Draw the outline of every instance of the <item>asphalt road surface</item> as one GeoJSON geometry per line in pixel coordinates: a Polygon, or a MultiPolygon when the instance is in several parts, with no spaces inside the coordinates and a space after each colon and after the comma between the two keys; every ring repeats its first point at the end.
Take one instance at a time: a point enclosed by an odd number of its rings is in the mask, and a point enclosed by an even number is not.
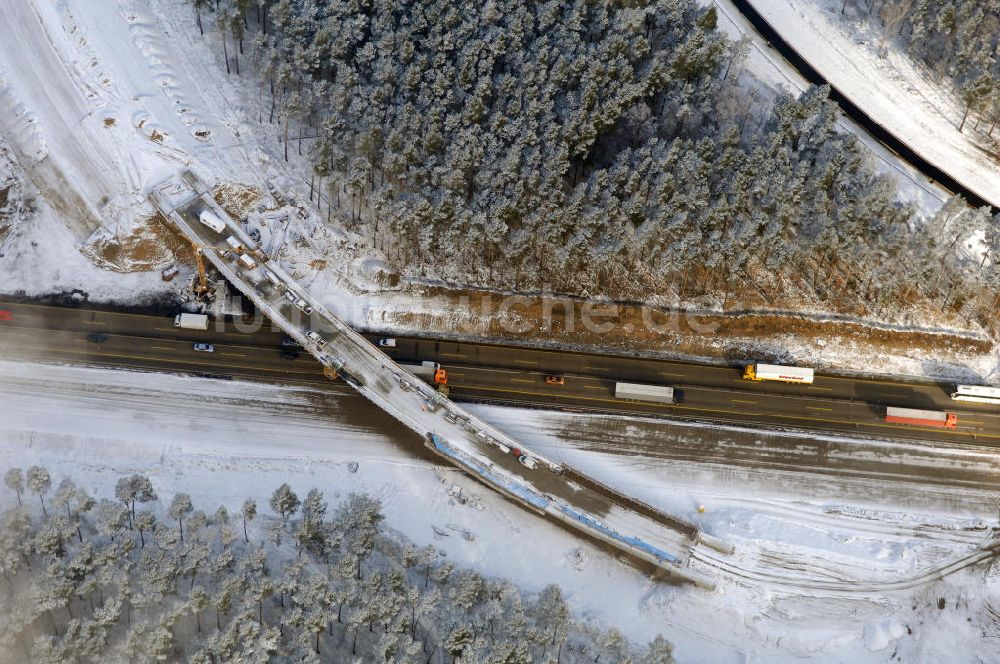
{"type": "MultiPolygon", "coordinates": [[[[948,395],[951,385],[851,378],[818,374],[813,385],[743,382],[739,368],[659,360],[471,343],[396,337],[396,348],[383,348],[397,361],[438,360],[447,370],[450,390],[455,401],[473,401],[596,412],[630,413],[692,420],[847,433],[868,438],[900,437],[927,440],[1000,445],[1000,406],[956,403],[948,395]],[[885,407],[892,405],[958,413],[958,429],[952,429],[884,423],[885,407]],[[617,400],[614,396],[615,381],[667,385],[684,391],[683,403],[672,405],[617,400]],[[545,384],[545,375],[560,374],[566,383],[560,386],[545,384]]],[[[170,317],[0,301],[0,311],[10,311],[10,317],[0,315],[0,356],[171,371],[223,378],[249,378],[341,389],[322,376],[321,366],[302,350],[294,360],[282,357],[281,334],[266,323],[262,330],[213,321],[208,332],[175,328],[170,317]],[[200,342],[214,344],[212,353],[194,351],[193,345],[200,342]]]]}

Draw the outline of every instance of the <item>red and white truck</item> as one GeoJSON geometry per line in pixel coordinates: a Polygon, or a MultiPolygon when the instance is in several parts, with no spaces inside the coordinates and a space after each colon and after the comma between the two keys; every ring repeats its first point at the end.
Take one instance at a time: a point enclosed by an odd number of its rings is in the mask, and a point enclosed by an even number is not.
{"type": "Polygon", "coordinates": [[[948,428],[957,428],[957,415],[953,413],[897,407],[887,407],[885,421],[891,423],[948,428]]]}

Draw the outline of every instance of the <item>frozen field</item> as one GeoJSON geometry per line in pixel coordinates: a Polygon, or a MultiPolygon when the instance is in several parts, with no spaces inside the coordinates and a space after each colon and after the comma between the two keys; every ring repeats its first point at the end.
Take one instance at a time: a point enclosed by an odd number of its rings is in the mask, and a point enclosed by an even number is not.
{"type": "MultiPolygon", "coordinates": [[[[575,610],[620,627],[637,640],[661,632],[677,644],[678,661],[721,662],[843,661],[884,662],[895,654],[904,661],[995,662],[997,568],[981,561],[997,517],[987,485],[999,470],[997,456],[964,452],[952,464],[969,472],[964,483],[929,493],[919,470],[922,452],[904,447],[860,446],[855,457],[888,459],[913,471],[889,482],[860,473],[837,482],[803,451],[812,471],[762,463],[789,442],[727,430],[672,427],[661,422],[480,408],[477,413],[496,425],[618,487],[702,523],[705,530],[737,544],[737,553],[728,560],[703,554],[695,563],[716,574],[720,588],[713,593],[651,581],[630,565],[503,500],[429,457],[415,437],[356,395],[140,373],[5,362],[0,367],[8,378],[0,388],[0,468],[45,464],[56,477],[70,472],[86,488],[107,490],[120,473],[148,472],[165,502],[178,490],[237,509],[244,496],[263,498],[287,478],[298,492],[316,485],[331,494],[365,490],[383,499],[388,525],[420,544],[435,543],[455,562],[516,580],[529,591],[554,581],[564,587],[575,610]],[[448,495],[454,483],[476,498],[462,506],[448,495]],[[465,528],[476,536],[471,543],[457,534],[465,528]],[[718,455],[733,457],[723,466],[718,455]]],[[[804,451],[816,441],[802,440],[804,451]]]]}

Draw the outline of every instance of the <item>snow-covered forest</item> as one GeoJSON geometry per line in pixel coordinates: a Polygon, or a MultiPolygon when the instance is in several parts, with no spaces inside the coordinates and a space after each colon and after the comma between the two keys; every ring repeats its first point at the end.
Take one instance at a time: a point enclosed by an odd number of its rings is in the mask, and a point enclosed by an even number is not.
{"type": "Polygon", "coordinates": [[[1000,7],[995,0],[852,0],[859,16],[874,17],[882,23],[887,37],[899,41],[911,56],[928,66],[935,74],[950,81],[963,103],[965,111],[961,121],[960,131],[972,115],[977,126],[982,120],[988,125],[987,132],[990,137],[1000,120],[1000,7]]]}
{"type": "Polygon", "coordinates": [[[608,2],[529,3],[495,0],[480,5],[439,0],[412,2],[194,0],[191,27],[214,41],[231,74],[256,78],[261,121],[280,124],[285,149],[308,155],[314,166],[314,202],[327,217],[336,214],[402,274],[440,277],[454,284],[524,291],[544,289],[570,294],[643,297],[673,292],[682,300],[709,293],[738,293],[776,275],[838,308],[879,314],[924,300],[987,321],[991,297],[982,294],[1000,284],[1000,272],[987,257],[962,258],[954,249],[964,239],[989,227],[987,252],[1000,247],[989,213],[950,206],[931,222],[938,236],[915,229],[912,210],[896,201],[894,183],[874,173],[853,136],[836,130],[836,111],[822,88],[779,100],[761,116],[752,86],[737,74],[743,48],[716,31],[716,13],[689,0],[661,0],[623,6],[608,2]]]}
{"type": "Polygon", "coordinates": [[[300,499],[286,483],[276,489],[265,507],[248,498],[238,513],[223,507],[200,509],[193,497],[178,492],[162,503],[150,478],[138,474],[118,479],[114,497],[93,496],[66,477],[55,486],[47,470],[36,465],[25,471],[14,467],[5,474],[5,483],[19,505],[4,513],[0,538],[0,564],[4,577],[0,615],[0,646],[5,662],[47,663],[128,661],[253,662],[377,661],[382,662],[634,662],[665,664],[673,661],[671,645],[661,637],[637,651],[614,629],[583,623],[573,616],[558,585],[527,597],[510,581],[487,579],[472,570],[457,569],[432,546],[418,548],[383,528],[379,501],[365,494],[350,494],[332,508],[319,488],[300,499]]]}

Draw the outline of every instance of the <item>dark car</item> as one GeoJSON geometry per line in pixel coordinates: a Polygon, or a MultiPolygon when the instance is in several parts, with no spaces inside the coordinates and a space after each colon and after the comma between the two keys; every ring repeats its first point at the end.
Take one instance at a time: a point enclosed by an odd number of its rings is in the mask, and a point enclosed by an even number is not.
{"type": "Polygon", "coordinates": [[[683,390],[679,389],[674,389],[673,396],[675,404],[680,404],[684,403],[685,394],[683,390]]]}
{"type": "Polygon", "coordinates": [[[293,338],[287,334],[283,334],[281,341],[281,346],[291,348],[301,348],[301,344],[293,338]]]}
{"type": "Polygon", "coordinates": [[[95,343],[104,343],[108,341],[108,336],[104,334],[91,333],[86,336],[87,341],[95,343]]]}
{"type": "Polygon", "coordinates": [[[280,357],[284,359],[291,360],[296,360],[299,356],[299,352],[293,349],[286,348],[280,351],[280,357]]]}

